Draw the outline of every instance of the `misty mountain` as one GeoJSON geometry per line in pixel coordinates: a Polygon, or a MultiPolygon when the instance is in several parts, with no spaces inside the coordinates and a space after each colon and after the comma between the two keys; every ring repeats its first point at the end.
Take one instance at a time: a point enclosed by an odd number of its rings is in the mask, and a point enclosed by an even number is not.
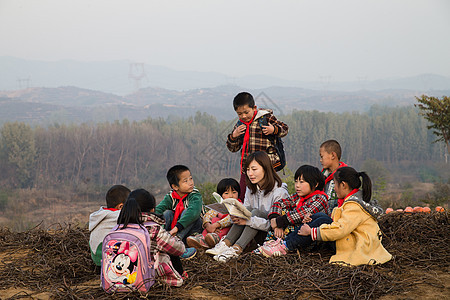
{"type": "Polygon", "coordinates": [[[319,78],[311,78],[311,81],[295,81],[264,75],[255,75],[239,77],[235,77],[215,72],[180,71],[161,66],[142,64],[127,61],[83,62],[71,60],[53,61],[38,61],[2,56],[0,60],[0,90],[14,90],[32,87],[45,87],[54,88],[62,86],[72,86],[119,95],[127,95],[140,89],[150,87],[181,91],[209,88],[220,86],[240,86],[249,89],[262,89],[275,86],[284,87],[291,87],[324,91],[352,91],[367,90],[371,91],[393,89],[406,89],[423,93],[435,90],[450,90],[450,78],[432,74],[425,74],[404,78],[395,78],[375,80],[370,80],[366,77],[362,76],[355,81],[343,82],[336,81],[332,76],[323,76],[319,78]]]}

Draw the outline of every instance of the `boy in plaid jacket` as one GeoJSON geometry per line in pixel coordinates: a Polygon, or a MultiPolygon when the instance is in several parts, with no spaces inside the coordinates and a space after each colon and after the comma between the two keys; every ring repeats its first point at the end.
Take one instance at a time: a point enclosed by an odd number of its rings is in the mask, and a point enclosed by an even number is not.
{"type": "Polygon", "coordinates": [[[281,137],[285,137],[288,132],[288,126],[284,123],[278,120],[273,114],[273,110],[263,109],[258,109],[255,103],[253,96],[247,92],[241,92],[233,99],[233,106],[239,118],[239,120],[231,132],[228,136],[226,144],[228,149],[232,152],[236,152],[241,150],[241,173],[240,184],[241,190],[239,198],[243,199],[246,191],[245,174],[246,170],[242,170],[243,163],[249,154],[258,151],[263,151],[267,153],[271,161],[274,168],[281,165],[280,159],[272,143],[269,138],[270,135],[281,137]],[[265,119],[266,122],[261,122],[265,119]]]}

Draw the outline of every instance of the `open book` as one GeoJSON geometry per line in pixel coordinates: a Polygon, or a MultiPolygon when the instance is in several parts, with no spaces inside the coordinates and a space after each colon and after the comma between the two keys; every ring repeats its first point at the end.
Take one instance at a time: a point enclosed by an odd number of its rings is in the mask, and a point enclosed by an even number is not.
{"type": "Polygon", "coordinates": [[[216,211],[223,214],[228,214],[248,220],[251,218],[251,212],[245,208],[243,204],[239,200],[232,198],[224,199],[223,200],[221,196],[214,192],[213,196],[217,202],[206,206],[207,207],[216,211]]]}

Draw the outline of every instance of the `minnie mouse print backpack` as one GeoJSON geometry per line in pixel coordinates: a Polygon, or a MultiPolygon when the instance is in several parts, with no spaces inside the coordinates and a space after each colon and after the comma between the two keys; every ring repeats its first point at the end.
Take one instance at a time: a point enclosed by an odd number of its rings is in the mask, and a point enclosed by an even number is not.
{"type": "Polygon", "coordinates": [[[108,293],[138,291],[147,293],[155,281],[155,267],[150,254],[150,244],[151,242],[149,234],[146,228],[137,224],[128,224],[124,230],[121,225],[116,225],[111,232],[106,235],[103,241],[102,250],[101,283],[104,290],[108,293]]]}

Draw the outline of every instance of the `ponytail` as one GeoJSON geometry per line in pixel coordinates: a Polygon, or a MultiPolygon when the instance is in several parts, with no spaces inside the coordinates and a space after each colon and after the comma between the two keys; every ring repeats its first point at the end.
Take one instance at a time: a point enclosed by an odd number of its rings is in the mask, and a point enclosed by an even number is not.
{"type": "Polygon", "coordinates": [[[372,194],[372,184],[370,179],[368,175],[364,172],[360,172],[359,171],[358,176],[362,178],[362,185],[363,201],[368,202],[366,203],[370,202],[370,201],[372,194]]]}
{"type": "Polygon", "coordinates": [[[350,167],[342,167],[337,169],[334,175],[334,179],[339,183],[344,181],[348,184],[351,189],[359,189],[362,184],[362,189],[363,201],[369,203],[372,195],[372,184],[370,179],[368,175],[364,172],[358,172],[354,169],[350,167]],[[362,183],[361,181],[362,178],[362,183]]]}
{"type": "Polygon", "coordinates": [[[141,210],[139,205],[135,198],[131,198],[129,197],[124,204],[119,215],[117,222],[117,224],[123,224],[122,228],[126,228],[128,224],[132,223],[133,224],[142,224],[141,215],[141,210]]]}

